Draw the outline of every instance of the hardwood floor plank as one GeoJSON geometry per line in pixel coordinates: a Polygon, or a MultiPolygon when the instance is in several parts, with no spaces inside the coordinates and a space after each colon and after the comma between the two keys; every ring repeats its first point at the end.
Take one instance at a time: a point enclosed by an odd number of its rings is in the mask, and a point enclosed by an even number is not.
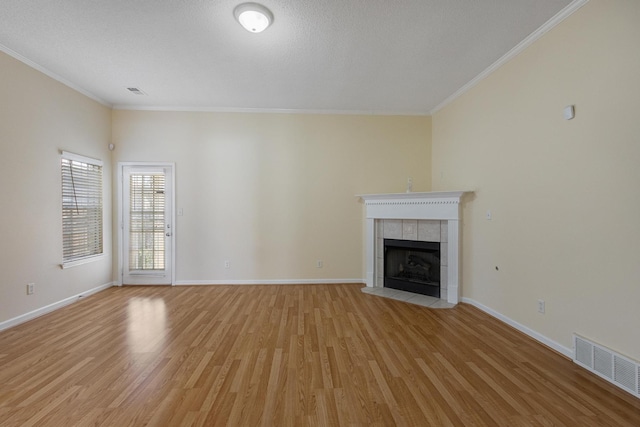
{"type": "Polygon", "coordinates": [[[32,388],[29,394],[29,397],[22,400],[16,405],[19,407],[26,407],[32,404],[38,400],[42,399],[56,391],[71,377],[77,372],[81,371],[93,358],[86,358],[63,372],[59,372],[56,376],[56,378],[36,390],[32,388]]]}
{"type": "Polygon", "coordinates": [[[360,293],[360,285],[285,285],[265,286],[114,287],[42,317],[0,333],[0,425],[87,426],[394,426],[640,426],[640,400],[610,385],[537,342],[471,306],[461,304],[450,310],[436,310],[360,293]]]}
{"type": "Polygon", "coordinates": [[[462,393],[454,393],[440,380],[436,374],[423,359],[417,359],[419,366],[427,376],[430,384],[435,388],[435,393],[431,392],[428,394],[440,396],[441,405],[447,412],[447,418],[451,419],[454,425],[484,425],[478,422],[478,418],[482,416],[476,413],[469,413],[466,409],[463,400],[459,397],[462,393]]]}
{"type": "Polygon", "coordinates": [[[433,354],[434,359],[438,361],[447,374],[451,378],[449,382],[454,389],[458,392],[465,392],[481,407],[485,410],[494,422],[496,426],[505,426],[510,427],[513,425],[512,414],[504,405],[501,405],[501,400],[497,401],[489,394],[480,392],[477,388],[469,382],[465,376],[470,376],[470,374],[457,369],[447,360],[443,358],[440,353],[433,354]]]}
{"type": "Polygon", "coordinates": [[[468,364],[473,371],[488,385],[492,392],[496,393],[504,402],[504,403],[511,412],[522,416],[526,416],[530,415],[530,411],[524,405],[517,401],[517,399],[490,376],[473,362],[468,362],[468,364]]]}
{"type": "Polygon", "coordinates": [[[48,415],[52,412],[56,410],[60,410],[60,406],[61,406],[74,395],[78,393],[81,387],[77,386],[73,386],[57,397],[41,409],[33,416],[28,419],[21,424],[22,427],[30,427],[36,425],[48,415]]]}

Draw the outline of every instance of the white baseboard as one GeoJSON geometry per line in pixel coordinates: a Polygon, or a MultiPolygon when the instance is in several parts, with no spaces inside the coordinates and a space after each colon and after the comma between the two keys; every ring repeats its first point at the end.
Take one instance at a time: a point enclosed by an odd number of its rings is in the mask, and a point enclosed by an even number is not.
{"type": "Polygon", "coordinates": [[[571,359],[573,359],[574,354],[573,350],[562,345],[535,331],[484,305],[470,298],[462,298],[462,302],[470,304],[511,326],[538,341],[571,359]]]}
{"type": "Polygon", "coordinates": [[[317,284],[365,284],[365,279],[283,279],[281,280],[186,280],[176,281],[175,286],[201,285],[284,285],[317,284]]]}
{"type": "Polygon", "coordinates": [[[0,331],[13,327],[41,316],[73,303],[80,299],[104,290],[115,285],[115,282],[111,282],[106,284],[96,287],[78,294],[40,308],[24,314],[2,322],[0,322],[0,331]]]}

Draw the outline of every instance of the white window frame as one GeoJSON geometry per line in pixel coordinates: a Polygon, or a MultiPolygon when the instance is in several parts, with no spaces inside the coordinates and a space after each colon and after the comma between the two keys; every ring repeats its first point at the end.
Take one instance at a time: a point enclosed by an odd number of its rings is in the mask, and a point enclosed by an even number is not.
{"type": "MultiPolygon", "coordinates": [[[[104,179],[103,162],[100,160],[68,152],[62,150],[60,164],[61,171],[62,217],[62,248],[63,252],[62,256],[63,260],[61,266],[63,269],[95,261],[104,257],[104,185],[103,187],[104,179]],[[83,163],[87,165],[96,166],[100,167],[100,179],[98,183],[99,187],[99,194],[100,210],[99,215],[93,218],[98,218],[99,224],[93,224],[98,226],[100,231],[100,252],[90,253],[83,255],[76,256],[65,259],[65,235],[69,233],[64,216],[65,194],[65,188],[63,188],[65,184],[65,170],[63,164],[64,160],[83,163]]],[[[93,187],[94,194],[97,189],[93,187]]],[[[84,185],[89,185],[85,181],[84,185]]]]}

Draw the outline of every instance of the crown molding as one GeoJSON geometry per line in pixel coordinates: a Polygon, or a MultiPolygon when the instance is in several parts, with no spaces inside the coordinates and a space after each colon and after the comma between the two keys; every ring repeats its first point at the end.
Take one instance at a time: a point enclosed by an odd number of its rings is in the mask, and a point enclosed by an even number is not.
{"type": "Polygon", "coordinates": [[[4,45],[0,44],[1,51],[34,69],[99,103],[114,110],[182,112],[252,113],[293,114],[342,115],[395,116],[432,116],[475,86],[503,65],[518,55],[528,47],[587,3],[590,0],[573,0],[573,1],[490,66],[435,107],[429,111],[417,111],[413,110],[399,111],[377,110],[341,110],[319,109],[294,109],[260,108],[214,107],[155,106],[112,104],[82,88],[4,45]]]}
{"type": "Polygon", "coordinates": [[[59,82],[89,98],[107,107],[112,108],[112,105],[99,97],[74,84],[53,72],[29,59],[9,48],[1,44],[0,45],[0,50],[8,55],[34,69],[59,82]]]}
{"type": "Polygon", "coordinates": [[[171,112],[198,112],[221,113],[243,113],[266,114],[303,114],[326,115],[351,115],[374,116],[406,116],[429,117],[430,112],[412,111],[408,110],[404,111],[370,110],[342,110],[320,109],[292,109],[270,108],[253,108],[231,107],[199,107],[177,106],[155,106],[133,105],[116,104],[111,107],[115,110],[146,111],[171,112]]]}
{"type": "Polygon", "coordinates": [[[468,91],[509,61],[518,55],[549,31],[559,24],[587,3],[590,0],[574,0],[568,5],[535,31],[495,62],[473,79],[459,89],[431,110],[429,114],[433,115],[468,91]]]}

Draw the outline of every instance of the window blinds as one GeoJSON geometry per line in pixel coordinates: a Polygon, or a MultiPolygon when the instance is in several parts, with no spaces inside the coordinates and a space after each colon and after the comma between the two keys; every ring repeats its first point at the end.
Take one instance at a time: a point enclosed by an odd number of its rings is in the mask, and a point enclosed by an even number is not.
{"type": "Polygon", "coordinates": [[[63,151],[61,162],[62,184],[63,260],[63,264],[76,261],[103,253],[103,214],[102,191],[102,161],[88,158],[63,151]]]}
{"type": "Polygon", "coordinates": [[[165,266],[165,178],[164,174],[131,174],[130,179],[130,241],[129,264],[131,270],[164,270],[165,266]]]}

